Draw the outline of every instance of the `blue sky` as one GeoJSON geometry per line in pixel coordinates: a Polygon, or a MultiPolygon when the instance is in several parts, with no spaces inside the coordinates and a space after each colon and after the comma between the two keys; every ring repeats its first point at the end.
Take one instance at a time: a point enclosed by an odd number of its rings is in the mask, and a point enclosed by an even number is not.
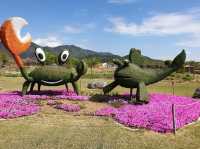
{"type": "Polygon", "coordinates": [[[200,61],[200,0],[117,0],[38,0],[2,0],[0,7],[0,21],[1,23],[6,19],[12,16],[20,16],[26,19],[30,23],[23,31],[23,33],[27,31],[31,33],[33,41],[41,45],[56,46],[62,44],[71,44],[97,51],[107,52],[111,52],[115,54],[124,55],[128,54],[130,48],[134,47],[141,49],[143,54],[154,58],[163,59],[173,58],[182,48],[186,49],[188,57],[188,60],[195,60],[200,61]]]}

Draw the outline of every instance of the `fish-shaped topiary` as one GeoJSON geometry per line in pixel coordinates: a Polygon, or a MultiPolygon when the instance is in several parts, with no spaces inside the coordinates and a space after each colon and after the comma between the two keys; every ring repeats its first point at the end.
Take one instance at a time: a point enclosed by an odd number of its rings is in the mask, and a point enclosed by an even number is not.
{"type": "Polygon", "coordinates": [[[103,88],[104,94],[108,93],[112,90],[117,86],[119,85],[126,88],[130,88],[130,94],[131,102],[135,102],[133,100],[132,92],[133,88],[137,88],[136,95],[136,102],[143,103],[149,102],[148,101],[148,95],[146,86],[160,81],[167,77],[168,76],[172,73],[176,71],[183,66],[184,62],[185,62],[186,56],[185,50],[184,50],[179,54],[178,54],[172,62],[169,67],[161,69],[157,69],[143,68],[138,65],[138,61],[134,62],[134,54],[133,49],[131,49],[129,55],[129,59],[127,59],[123,61],[116,59],[112,61],[118,66],[114,74],[114,78],[115,80],[111,83],[103,88]]]}

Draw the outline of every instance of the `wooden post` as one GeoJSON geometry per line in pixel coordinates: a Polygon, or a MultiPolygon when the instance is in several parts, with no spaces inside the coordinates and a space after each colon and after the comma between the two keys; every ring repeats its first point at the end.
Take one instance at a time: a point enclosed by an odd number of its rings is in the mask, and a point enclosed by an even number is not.
{"type": "Polygon", "coordinates": [[[81,82],[81,78],[80,80],[80,94],[82,90],[81,82]]]}
{"type": "Polygon", "coordinates": [[[172,111],[173,125],[173,133],[176,134],[176,114],[175,111],[176,113],[175,104],[172,104],[172,111]]]}
{"type": "Polygon", "coordinates": [[[174,90],[175,84],[174,80],[173,82],[172,80],[172,91],[174,96],[175,92],[175,88],[174,90]]]}

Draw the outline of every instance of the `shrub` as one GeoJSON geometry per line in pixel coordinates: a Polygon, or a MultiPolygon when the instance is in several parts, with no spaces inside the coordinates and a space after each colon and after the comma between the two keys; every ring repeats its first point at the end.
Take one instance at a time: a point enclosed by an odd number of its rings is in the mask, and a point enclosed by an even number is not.
{"type": "Polygon", "coordinates": [[[190,81],[194,78],[189,74],[186,74],[185,77],[184,75],[182,79],[186,81],[190,81]]]}

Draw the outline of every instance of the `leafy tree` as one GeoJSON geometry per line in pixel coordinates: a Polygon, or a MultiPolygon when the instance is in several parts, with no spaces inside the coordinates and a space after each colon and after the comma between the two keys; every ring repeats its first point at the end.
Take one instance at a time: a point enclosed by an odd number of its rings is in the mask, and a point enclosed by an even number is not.
{"type": "Polygon", "coordinates": [[[87,62],[88,67],[90,67],[91,72],[91,76],[93,73],[93,69],[99,62],[100,64],[100,59],[96,57],[88,57],[86,60],[86,64],[87,62]]]}

